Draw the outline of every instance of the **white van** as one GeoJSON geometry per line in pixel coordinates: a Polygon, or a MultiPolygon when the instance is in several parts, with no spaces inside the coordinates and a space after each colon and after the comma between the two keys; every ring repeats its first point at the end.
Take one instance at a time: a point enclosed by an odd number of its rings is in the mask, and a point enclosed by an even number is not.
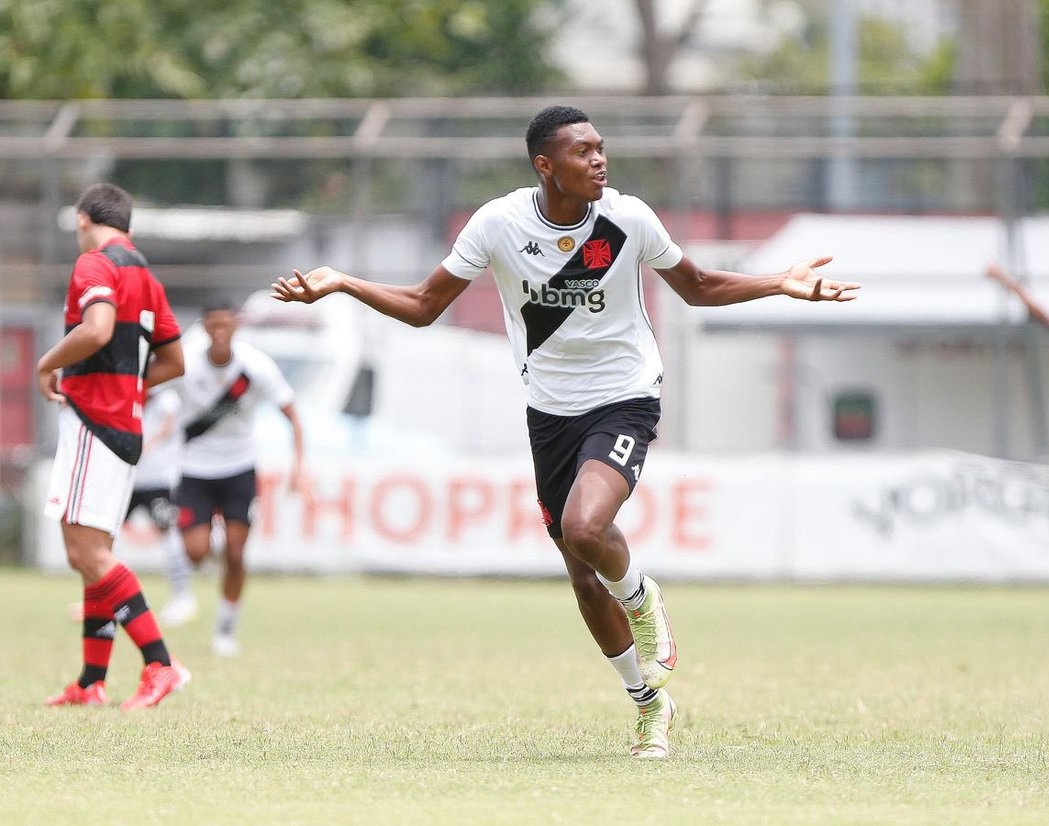
{"type": "MultiPolygon", "coordinates": [[[[282,303],[270,297],[268,291],[257,291],[244,302],[238,335],[273,356],[297,392],[296,406],[304,425],[309,451],[315,456],[329,453],[383,456],[454,453],[488,455],[529,451],[525,419],[526,393],[513,362],[506,336],[436,324],[420,330],[388,318],[344,296],[332,296],[311,305],[282,303]]],[[[288,427],[279,411],[268,411],[259,415],[259,428],[288,427]]],[[[262,444],[287,447],[288,439],[261,439],[262,444]]]]}

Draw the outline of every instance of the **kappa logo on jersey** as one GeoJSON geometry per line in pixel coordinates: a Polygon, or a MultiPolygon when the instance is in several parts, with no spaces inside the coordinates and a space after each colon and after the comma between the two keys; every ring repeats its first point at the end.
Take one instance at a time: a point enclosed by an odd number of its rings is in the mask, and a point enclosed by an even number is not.
{"type": "Polygon", "coordinates": [[[522,281],[523,291],[529,298],[529,303],[543,306],[572,309],[585,306],[593,313],[600,312],[606,308],[604,290],[596,289],[600,282],[596,279],[573,279],[564,281],[564,286],[559,288],[544,284],[537,289],[531,288],[526,280],[522,281]]]}
{"type": "Polygon", "coordinates": [[[542,251],[538,243],[533,240],[528,242],[519,252],[529,254],[534,256],[537,255],[545,255],[542,251]]]}

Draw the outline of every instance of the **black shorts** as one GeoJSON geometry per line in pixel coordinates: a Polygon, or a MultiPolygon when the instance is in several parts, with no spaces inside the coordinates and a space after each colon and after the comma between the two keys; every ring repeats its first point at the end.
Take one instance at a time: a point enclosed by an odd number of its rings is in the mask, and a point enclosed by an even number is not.
{"type": "Polygon", "coordinates": [[[621,473],[632,492],[643,467],[649,444],[656,439],[656,428],[661,412],[659,399],[645,397],[610,404],[577,416],[557,416],[529,408],[526,412],[540,508],[549,534],[553,538],[562,538],[561,520],[571,487],[582,464],[589,459],[599,460],[621,473]]]}
{"type": "Polygon", "coordinates": [[[227,521],[239,521],[250,525],[257,490],[255,469],[232,476],[214,479],[206,479],[184,476],[175,492],[175,501],[179,509],[178,522],[180,528],[184,530],[198,525],[210,523],[214,515],[220,515],[227,521]]]}
{"type": "Polygon", "coordinates": [[[126,522],[137,508],[143,508],[148,514],[155,527],[162,532],[167,530],[175,524],[175,517],[177,509],[172,500],[172,492],[167,488],[157,487],[159,488],[149,488],[133,489],[125,518],[126,522]]]}

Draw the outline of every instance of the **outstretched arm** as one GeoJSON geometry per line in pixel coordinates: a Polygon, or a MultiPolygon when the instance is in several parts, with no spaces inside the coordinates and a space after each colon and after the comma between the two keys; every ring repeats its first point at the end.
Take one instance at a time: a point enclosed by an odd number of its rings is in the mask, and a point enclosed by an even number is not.
{"type": "Polygon", "coordinates": [[[272,286],[271,297],[281,301],[311,303],[333,293],[343,292],[385,315],[416,327],[427,326],[437,319],[458,295],[469,285],[469,281],[453,275],[440,265],[423,281],[416,285],[392,285],[366,281],[326,266],[312,270],[304,275],[298,270],[294,270],[291,278],[280,277],[272,286]]]}
{"type": "Polygon", "coordinates": [[[987,266],[987,275],[999,283],[1019,297],[1026,307],[1030,316],[1045,326],[1049,326],[1049,315],[1035,300],[1029,291],[1014,278],[997,265],[992,263],[987,266]]]}
{"type": "Polygon", "coordinates": [[[828,255],[795,264],[782,273],[765,276],[753,276],[731,271],[703,270],[685,256],[675,267],[656,270],[675,292],[691,306],[722,306],[777,295],[812,301],[850,301],[856,297],[855,291],[861,288],[861,284],[826,279],[815,269],[833,260],[828,255]]]}

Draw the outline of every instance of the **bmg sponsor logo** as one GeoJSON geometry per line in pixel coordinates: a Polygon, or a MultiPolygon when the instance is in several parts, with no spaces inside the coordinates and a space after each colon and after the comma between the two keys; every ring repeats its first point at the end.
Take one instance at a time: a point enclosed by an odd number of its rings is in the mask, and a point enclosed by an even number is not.
{"type": "Polygon", "coordinates": [[[600,282],[596,279],[570,279],[565,281],[563,287],[553,287],[545,283],[537,288],[531,287],[526,279],[522,281],[523,292],[528,296],[528,302],[542,306],[570,309],[585,307],[592,313],[602,312],[606,307],[604,290],[597,289],[600,282]]]}

